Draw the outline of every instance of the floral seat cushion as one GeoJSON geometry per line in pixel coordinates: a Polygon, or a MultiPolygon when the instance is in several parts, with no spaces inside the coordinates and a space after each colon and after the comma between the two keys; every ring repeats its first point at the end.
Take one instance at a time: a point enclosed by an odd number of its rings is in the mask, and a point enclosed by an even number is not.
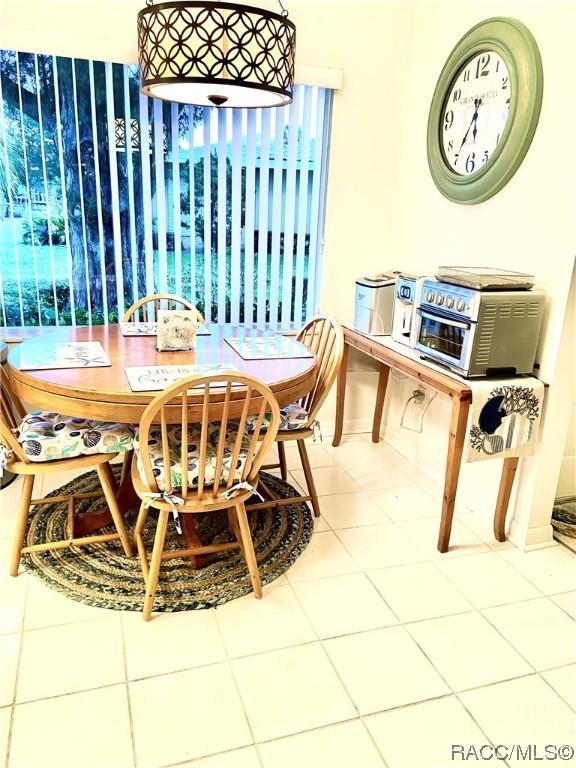
{"type": "Polygon", "coordinates": [[[115,453],[127,451],[132,448],[134,432],[130,426],[124,424],[104,422],[66,416],[54,412],[34,411],[24,417],[18,428],[17,438],[30,461],[39,462],[71,458],[82,455],[89,455],[101,453],[115,453]]]}
{"type": "MultiPolygon", "coordinates": [[[[170,469],[172,488],[177,489],[182,487],[182,430],[180,425],[174,425],[167,428],[170,459],[170,469]]],[[[167,486],[165,476],[166,470],[162,450],[162,441],[160,428],[152,427],[149,432],[147,450],[151,460],[153,471],[159,491],[165,491],[167,486]]],[[[197,487],[200,473],[200,449],[201,425],[195,424],[188,427],[188,452],[187,483],[190,488],[197,487]]],[[[221,427],[221,423],[209,423],[204,474],[204,485],[213,486],[216,480],[216,456],[221,427]]],[[[227,480],[230,470],[233,451],[238,432],[238,424],[228,422],[225,436],[223,466],[223,477],[218,478],[218,485],[227,480]]],[[[245,432],[242,442],[233,478],[240,482],[246,460],[249,437],[245,432]]],[[[134,443],[138,470],[143,481],[147,483],[140,453],[144,450],[137,432],[134,443]]]]}
{"type": "MultiPolygon", "coordinates": [[[[308,412],[301,406],[297,403],[290,403],[280,409],[280,422],[279,431],[288,431],[304,429],[308,422],[308,412]]],[[[250,416],[247,420],[247,430],[250,432],[254,431],[257,421],[257,416],[250,416]]],[[[266,413],[264,417],[261,429],[264,431],[268,428],[271,419],[270,414],[266,413]]]]}

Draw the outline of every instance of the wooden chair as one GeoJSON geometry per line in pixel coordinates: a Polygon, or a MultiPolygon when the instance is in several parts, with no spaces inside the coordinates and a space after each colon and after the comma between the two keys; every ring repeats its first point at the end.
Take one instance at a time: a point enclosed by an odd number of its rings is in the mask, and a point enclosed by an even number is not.
{"type": "MultiPolygon", "coordinates": [[[[328,393],[335,379],[341,362],[344,349],[344,338],[342,328],[336,320],[330,317],[321,315],[313,318],[298,332],[296,339],[307,346],[316,354],[317,368],[315,384],[311,391],[297,403],[307,412],[307,417],[296,429],[280,428],[276,437],[279,460],[278,463],[264,465],[263,469],[280,468],[282,479],[287,480],[287,470],[285,452],[285,442],[296,441],[309,494],[281,500],[281,504],[311,501],[315,517],[320,517],[320,509],[306,447],[305,439],[314,435],[314,426],[318,412],[328,393]]],[[[270,497],[270,492],[265,487],[264,489],[270,497]]]]}
{"type": "Polygon", "coordinates": [[[116,499],[116,484],[109,462],[116,457],[118,453],[100,453],[50,461],[32,462],[26,455],[14,432],[26,414],[24,407],[11,389],[8,375],[4,369],[0,367],[1,399],[0,426],[0,441],[8,451],[6,468],[12,473],[24,476],[10,566],[10,576],[17,576],[22,554],[63,548],[119,539],[127,556],[132,557],[131,544],[116,499]],[[57,496],[41,499],[32,499],[35,476],[70,470],[78,470],[85,468],[96,468],[103,491],[57,496]],[[68,503],[68,539],[59,541],[24,546],[24,541],[30,506],[57,503],[68,503]],[[76,501],[84,499],[96,498],[104,496],[109,507],[117,532],[76,538],[73,537],[73,525],[76,501]]]}
{"type": "Polygon", "coordinates": [[[146,296],[132,304],[126,311],[121,322],[132,322],[147,321],[146,314],[153,303],[154,318],[157,318],[158,310],[165,308],[169,310],[180,308],[190,310],[195,310],[197,314],[196,319],[199,324],[204,324],[204,318],[192,303],[185,299],[177,296],[165,293],[159,293],[146,296]]]}
{"type": "Polygon", "coordinates": [[[254,593],[258,599],[262,596],[261,583],[244,503],[252,496],[264,456],[276,435],[280,419],[278,404],[271,390],[256,378],[234,372],[224,372],[217,375],[194,375],[168,387],[148,405],[140,421],[138,441],[147,450],[136,450],[132,465],[132,477],[134,488],[142,501],[134,535],[140,558],[146,589],[143,617],[147,622],[151,617],[161,562],[168,559],[205,554],[240,548],[247,564],[254,593]],[[179,516],[226,509],[234,541],[227,543],[190,546],[177,550],[163,551],[169,514],[176,508],[179,516]],[[151,558],[147,555],[142,536],[150,504],[160,511],[151,558]],[[201,414],[201,425],[189,422],[190,397],[195,396],[195,411],[201,414]],[[175,426],[167,423],[167,405],[178,406],[179,420],[175,426]],[[249,434],[245,432],[248,415],[257,414],[254,431],[249,434]],[[270,414],[270,426],[262,433],[265,414],[270,414]],[[175,452],[171,436],[180,435],[180,442],[175,452]],[[216,445],[214,434],[219,429],[216,445]],[[201,396],[201,407],[196,403],[201,396]],[[150,457],[153,450],[156,458],[150,457]]]}

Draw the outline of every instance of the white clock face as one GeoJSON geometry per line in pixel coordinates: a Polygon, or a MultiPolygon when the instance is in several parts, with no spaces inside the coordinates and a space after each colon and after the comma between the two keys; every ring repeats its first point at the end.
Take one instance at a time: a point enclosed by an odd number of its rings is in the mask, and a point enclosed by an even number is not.
{"type": "Polygon", "coordinates": [[[487,50],[476,55],[463,66],[453,82],[449,91],[442,111],[440,128],[445,162],[452,171],[460,175],[467,176],[479,170],[489,159],[501,139],[508,117],[511,94],[509,72],[503,59],[495,51],[487,50]]]}

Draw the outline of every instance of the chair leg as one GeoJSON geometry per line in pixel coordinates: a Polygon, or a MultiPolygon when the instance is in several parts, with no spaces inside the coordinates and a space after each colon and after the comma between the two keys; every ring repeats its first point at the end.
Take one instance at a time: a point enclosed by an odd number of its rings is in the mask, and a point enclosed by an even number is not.
{"type": "Polygon", "coordinates": [[[118,506],[116,495],[117,491],[116,486],[111,467],[109,463],[97,465],[97,471],[109,509],[125,553],[127,557],[132,557],[132,547],[125,527],[123,518],[118,506]]]}
{"type": "Polygon", "coordinates": [[[163,551],[169,513],[167,510],[160,510],[148,576],[146,587],[146,592],[143,613],[143,618],[146,622],[150,620],[157,587],[159,571],[161,563],[161,556],[163,551]]]}
{"type": "Polygon", "coordinates": [[[127,450],[123,455],[123,459],[120,480],[120,486],[123,484],[131,470],[132,459],[134,452],[133,450],[127,450]]]}
{"type": "Polygon", "coordinates": [[[285,451],[285,447],[283,441],[277,441],[277,448],[278,452],[280,469],[281,473],[281,478],[285,481],[287,481],[288,474],[287,473],[287,468],[285,451]]]}
{"type": "Polygon", "coordinates": [[[138,552],[141,565],[142,573],[145,584],[147,581],[149,570],[149,564],[143,540],[142,534],[149,512],[148,504],[141,502],[139,513],[134,531],[134,538],[136,542],[138,552]]]}
{"type": "Polygon", "coordinates": [[[10,567],[10,575],[14,577],[18,575],[19,567],[26,529],[30,505],[32,497],[34,482],[34,475],[24,475],[16,528],[13,545],[10,567]]]}
{"type": "Polygon", "coordinates": [[[315,517],[320,517],[320,509],[311,469],[306,449],[304,440],[297,440],[297,444],[303,468],[308,490],[310,496],[315,517]]]}
{"type": "Polygon", "coordinates": [[[243,551],[247,564],[254,593],[256,598],[262,598],[262,587],[251,535],[244,503],[239,503],[236,507],[236,511],[243,547],[243,551]]]}

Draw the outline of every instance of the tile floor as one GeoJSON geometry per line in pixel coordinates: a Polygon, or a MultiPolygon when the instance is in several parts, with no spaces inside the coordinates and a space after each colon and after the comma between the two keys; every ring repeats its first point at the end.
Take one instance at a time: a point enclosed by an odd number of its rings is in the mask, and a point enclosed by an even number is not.
{"type": "MultiPolygon", "coordinates": [[[[10,768],[157,768],[189,764],[198,768],[385,768],[443,768],[453,764],[451,744],[479,748],[483,745],[576,745],[576,555],[560,545],[526,554],[493,540],[489,522],[458,505],[450,554],[440,556],[435,548],[439,514],[438,486],[388,446],[371,444],[368,435],[348,436],[337,450],[326,441],[309,449],[323,509],[310,546],[287,574],[265,588],[262,602],[248,596],[214,610],[157,616],[147,625],[138,615],[91,608],[66,599],[26,573],[12,580],[6,570],[19,486],[15,482],[0,494],[0,765],[10,768]]],[[[295,447],[286,452],[294,483],[303,479],[295,447]]],[[[45,494],[68,478],[60,476],[41,489],[45,494]]],[[[527,765],[517,754],[499,765],[527,765]]],[[[576,765],[565,759],[545,764],[576,765]]]]}

